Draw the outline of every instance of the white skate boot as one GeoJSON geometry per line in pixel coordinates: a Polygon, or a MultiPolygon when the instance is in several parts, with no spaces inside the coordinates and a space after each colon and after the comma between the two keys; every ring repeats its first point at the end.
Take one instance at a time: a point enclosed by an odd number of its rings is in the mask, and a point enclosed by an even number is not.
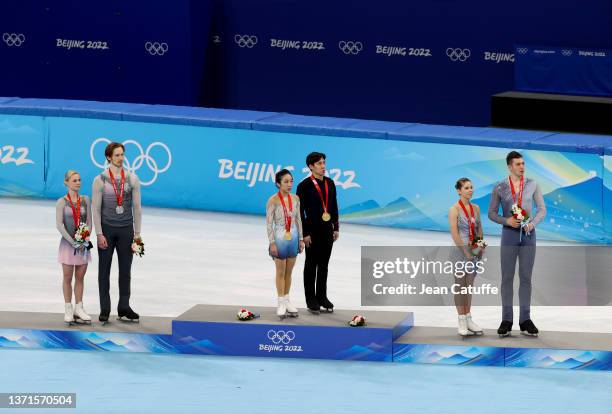
{"type": "Polygon", "coordinates": [[[287,310],[286,301],[284,297],[278,297],[278,307],[276,313],[279,318],[284,319],[287,315],[287,310]]]}
{"type": "Polygon", "coordinates": [[[65,314],[64,319],[65,323],[69,325],[73,325],[74,321],[74,313],[72,305],[72,303],[65,303],[65,314]]]}
{"type": "Polygon", "coordinates": [[[465,315],[467,320],[467,329],[476,335],[483,335],[483,330],[480,326],[473,322],[472,318],[471,313],[467,313],[469,314],[465,315]]]}
{"type": "Polygon", "coordinates": [[[287,314],[291,317],[298,317],[298,310],[290,301],[289,296],[288,294],[284,296],[287,314]]]}
{"type": "Polygon", "coordinates": [[[91,317],[84,311],[82,302],[77,304],[76,304],[74,312],[74,318],[76,322],[81,323],[87,324],[91,324],[91,317]]]}
{"type": "Polygon", "coordinates": [[[464,337],[468,336],[473,334],[468,330],[467,325],[467,315],[458,315],[458,334],[463,337],[464,337]]]}

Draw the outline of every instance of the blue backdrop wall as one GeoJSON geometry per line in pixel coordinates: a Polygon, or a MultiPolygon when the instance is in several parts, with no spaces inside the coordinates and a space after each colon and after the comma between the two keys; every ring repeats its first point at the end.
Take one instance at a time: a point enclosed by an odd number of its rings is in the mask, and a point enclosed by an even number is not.
{"type": "Polygon", "coordinates": [[[534,44],[567,47],[612,48],[612,3],[607,0],[518,1],[503,3],[480,0],[378,1],[354,0],[350,2],[335,0],[181,0],[155,3],[142,0],[76,1],[19,0],[0,3],[0,28],[4,38],[0,45],[0,65],[0,96],[58,97],[152,103],[164,103],[290,112],[303,114],[465,125],[489,125],[489,96],[513,88],[514,44],[534,44]],[[70,48],[66,40],[93,41],[92,48],[70,48]],[[203,57],[208,56],[204,72],[203,57]]]}
{"type": "Polygon", "coordinates": [[[209,0],[175,0],[171,2],[152,2],[144,0],[100,0],[84,2],[76,0],[51,1],[45,0],[8,0],[0,3],[0,32],[3,38],[0,47],[0,95],[7,96],[62,98],[128,102],[170,103],[186,105],[198,105],[202,100],[201,84],[203,80],[204,60],[208,43],[211,4],[209,0]]]}

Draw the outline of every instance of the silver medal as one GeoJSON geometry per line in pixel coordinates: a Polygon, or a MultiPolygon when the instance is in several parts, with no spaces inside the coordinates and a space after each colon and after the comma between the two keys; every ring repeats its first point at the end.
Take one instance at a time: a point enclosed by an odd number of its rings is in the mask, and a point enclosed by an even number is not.
{"type": "Polygon", "coordinates": [[[116,208],[116,212],[119,216],[120,215],[124,213],[124,209],[123,206],[117,206],[116,208]]]}

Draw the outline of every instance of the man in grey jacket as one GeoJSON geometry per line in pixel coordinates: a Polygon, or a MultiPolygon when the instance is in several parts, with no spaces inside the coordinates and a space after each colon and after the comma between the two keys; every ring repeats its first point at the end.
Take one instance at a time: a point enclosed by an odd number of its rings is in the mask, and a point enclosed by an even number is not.
{"type": "Polygon", "coordinates": [[[532,279],[532,272],[535,259],[536,247],[536,228],[546,215],[546,209],[540,186],[532,179],[524,177],[525,161],[520,153],[513,151],[507,155],[506,160],[509,172],[509,176],[495,185],[493,191],[487,216],[496,223],[503,225],[501,243],[501,263],[502,279],[501,286],[502,308],[502,321],[498,330],[499,337],[505,337],[510,335],[513,323],[513,284],[517,259],[519,263],[519,303],[520,309],[519,324],[522,335],[538,336],[538,330],[530,318],[530,310],[532,279]],[[513,214],[513,206],[522,208],[529,215],[529,220],[519,220],[513,214]],[[532,215],[534,201],[536,206],[536,216],[532,215]],[[499,215],[500,203],[503,211],[503,216],[499,215]]]}

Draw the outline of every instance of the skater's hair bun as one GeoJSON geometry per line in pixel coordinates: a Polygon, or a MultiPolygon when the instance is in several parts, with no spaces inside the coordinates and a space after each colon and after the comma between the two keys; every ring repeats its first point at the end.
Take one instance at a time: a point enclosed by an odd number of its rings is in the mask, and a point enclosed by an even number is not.
{"type": "Polygon", "coordinates": [[[279,171],[278,171],[275,176],[275,182],[278,188],[280,185],[281,181],[284,176],[288,174],[292,176],[291,172],[287,169],[283,169],[279,171]]]}
{"type": "Polygon", "coordinates": [[[465,177],[458,179],[455,185],[455,189],[460,190],[466,182],[471,182],[471,180],[469,178],[465,177]]]}
{"type": "Polygon", "coordinates": [[[73,170],[68,170],[65,174],[65,183],[67,183],[73,175],[78,174],[80,174],[77,171],[73,170]]]}

